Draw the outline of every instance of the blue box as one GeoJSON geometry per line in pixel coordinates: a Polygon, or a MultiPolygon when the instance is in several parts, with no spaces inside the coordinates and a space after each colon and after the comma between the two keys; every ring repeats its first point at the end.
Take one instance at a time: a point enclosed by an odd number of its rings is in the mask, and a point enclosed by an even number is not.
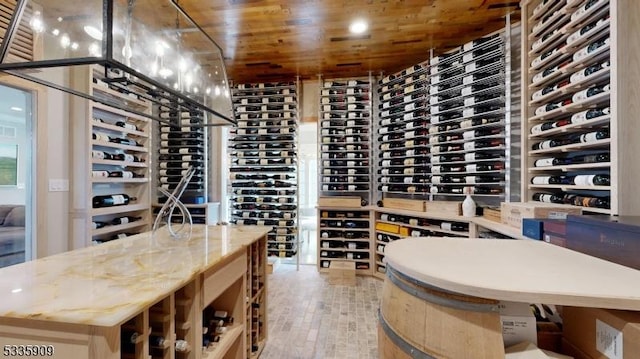
{"type": "Polygon", "coordinates": [[[640,216],[623,216],[615,217],[603,215],[587,215],[577,216],[569,215],[567,219],[567,248],[586,254],[636,269],[640,269],[640,216]]]}
{"type": "Polygon", "coordinates": [[[543,236],[543,224],[545,219],[526,218],[522,218],[522,235],[535,240],[542,240],[543,236]]]}

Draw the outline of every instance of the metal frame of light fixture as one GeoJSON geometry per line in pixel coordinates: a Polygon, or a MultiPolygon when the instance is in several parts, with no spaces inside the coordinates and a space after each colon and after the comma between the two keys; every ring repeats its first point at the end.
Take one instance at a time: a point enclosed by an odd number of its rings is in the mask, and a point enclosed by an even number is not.
{"type": "MultiPolygon", "coordinates": [[[[136,111],[104,98],[95,96],[20,72],[19,70],[70,66],[93,65],[102,65],[105,69],[105,81],[114,86],[166,107],[172,107],[168,102],[161,102],[161,99],[169,99],[180,102],[176,110],[181,112],[181,107],[188,110],[195,109],[207,112],[228,123],[227,124],[211,123],[192,124],[193,128],[236,125],[233,114],[230,118],[174,89],[151,78],[114,59],[113,54],[113,13],[114,9],[113,0],[103,0],[103,22],[107,28],[103,30],[102,49],[102,57],[81,57],[66,59],[41,60],[28,62],[4,63],[13,42],[14,36],[17,32],[28,0],[17,0],[17,4],[0,47],[0,71],[52,88],[87,99],[120,109],[175,127],[175,124],[147,113],[136,111]],[[114,78],[108,78],[109,69],[117,69],[128,75],[114,78]],[[139,91],[133,91],[129,86],[135,87],[139,91]]],[[[178,0],[170,0],[174,7],[203,35],[220,51],[220,58],[224,59],[222,49],[184,10],[178,3],[178,0]]],[[[228,83],[225,67],[222,60],[222,70],[224,77],[224,83],[228,83]]],[[[232,105],[229,111],[233,111],[232,105]]]]}

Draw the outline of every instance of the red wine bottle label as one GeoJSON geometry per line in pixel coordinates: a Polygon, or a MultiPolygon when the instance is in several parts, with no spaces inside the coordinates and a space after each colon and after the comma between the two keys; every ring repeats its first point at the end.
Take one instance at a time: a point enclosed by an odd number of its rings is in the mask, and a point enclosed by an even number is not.
{"type": "Polygon", "coordinates": [[[476,158],[476,154],[474,153],[467,153],[464,155],[465,161],[474,161],[476,158]]]}
{"type": "Polygon", "coordinates": [[[109,175],[108,171],[92,171],[92,177],[109,177],[109,175]]]}
{"type": "Polygon", "coordinates": [[[124,154],[124,162],[133,162],[135,161],[135,157],[132,155],[128,154],[124,154]]]}
{"type": "Polygon", "coordinates": [[[403,170],[403,174],[407,175],[412,174],[416,173],[415,172],[415,169],[412,167],[408,167],[410,168],[406,168],[403,170]]]}
{"type": "Polygon", "coordinates": [[[463,146],[465,150],[474,150],[475,148],[475,142],[473,141],[469,141],[471,142],[465,142],[463,146]]]}
{"type": "Polygon", "coordinates": [[[442,228],[440,229],[451,231],[452,229],[452,223],[446,222],[442,222],[440,226],[442,228]]]}
{"type": "Polygon", "coordinates": [[[470,164],[465,166],[466,172],[476,172],[477,170],[477,165],[475,164],[470,164]]]}

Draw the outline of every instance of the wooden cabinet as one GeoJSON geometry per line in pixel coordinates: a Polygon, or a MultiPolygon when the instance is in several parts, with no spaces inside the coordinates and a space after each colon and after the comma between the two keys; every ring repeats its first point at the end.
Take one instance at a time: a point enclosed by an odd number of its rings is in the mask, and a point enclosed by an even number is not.
{"type": "Polygon", "coordinates": [[[529,106],[524,106],[522,115],[526,120],[522,134],[522,155],[524,166],[522,181],[523,200],[550,202],[582,207],[585,212],[619,215],[637,215],[640,211],[640,201],[632,184],[633,180],[640,172],[640,164],[632,158],[639,150],[637,138],[640,134],[640,128],[633,123],[640,107],[636,97],[640,75],[639,46],[632,35],[639,31],[640,4],[632,1],[602,0],[592,1],[523,1],[522,7],[523,56],[522,63],[522,98],[529,106]]]}
{"type": "Polygon", "coordinates": [[[327,272],[332,262],[348,262],[355,263],[356,274],[371,274],[372,264],[372,255],[370,219],[371,211],[367,208],[320,207],[318,211],[318,267],[320,272],[327,272]]]}
{"type": "Polygon", "coordinates": [[[149,119],[137,113],[151,114],[151,103],[132,94],[122,92],[104,82],[104,69],[96,65],[74,70],[72,79],[76,84],[89,89],[90,93],[108,103],[113,103],[132,110],[129,112],[100,103],[88,101],[80,98],[72,98],[73,138],[73,161],[74,165],[71,190],[73,202],[72,229],[76,246],[81,247],[92,243],[100,243],[149,230],[151,221],[150,202],[151,192],[150,172],[151,124],[149,119]],[[114,202],[120,205],[102,207],[92,201],[98,196],[114,195],[114,202]]]}
{"type": "Polygon", "coordinates": [[[424,212],[410,211],[380,207],[375,209],[375,221],[374,225],[375,235],[375,266],[374,274],[376,277],[383,278],[386,271],[385,250],[387,244],[396,240],[407,237],[423,237],[430,236],[453,237],[463,237],[468,238],[470,229],[470,219],[460,216],[436,215],[424,212]]]}

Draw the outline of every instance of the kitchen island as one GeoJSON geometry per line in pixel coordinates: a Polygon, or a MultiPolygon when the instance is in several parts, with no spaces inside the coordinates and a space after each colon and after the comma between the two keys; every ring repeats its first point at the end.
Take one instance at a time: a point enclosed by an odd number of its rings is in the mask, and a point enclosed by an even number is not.
{"type": "Polygon", "coordinates": [[[190,239],[172,239],[163,228],[154,234],[149,232],[0,269],[0,346],[8,346],[15,357],[26,356],[25,350],[38,351],[37,357],[102,359],[107,358],[213,358],[224,357],[245,358],[259,355],[266,340],[266,235],[270,228],[257,226],[216,226],[194,225],[190,239]],[[202,317],[208,308],[226,312],[235,319],[216,342],[205,348],[202,317]]]}

